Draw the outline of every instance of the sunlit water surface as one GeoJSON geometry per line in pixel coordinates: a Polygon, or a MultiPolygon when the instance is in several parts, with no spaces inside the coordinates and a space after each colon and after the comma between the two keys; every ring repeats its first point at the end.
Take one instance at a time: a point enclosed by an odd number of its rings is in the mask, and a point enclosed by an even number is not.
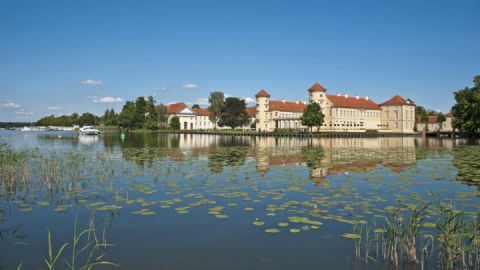
{"type": "Polygon", "coordinates": [[[341,235],[352,231],[352,221],[363,220],[371,224],[382,221],[390,206],[396,206],[401,202],[418,204],[432,199],[431,191],[442,200],[456,199],[457,207],[471,213],[479,212],[480,148],[476,142],[468,143],[462,140],[426,138],[325,139],[266,138],[150,133],[130,133],[123,142],[117,133],[104,134],[98,137],[80,137],[68,132],[48,133],[0,131],[0,140],[17,149],[33,149],[37,152],[84,156],[83,164],[90,166],[84,179],[78,179],[67,185],[48,189],[32,187],[2,197],[1,206],[2,215],[0,249],[0,265],[8,270],[23,262],[24,269],[44,269],[43,258],[47,256],[47,230],[51,230],[56,246],[71,240],[75,216],[82,227],[94,214],[97,227],[114,246],[108,249],[108,259],[120,265],[122,269],[335,269],[368,268],[355,262],[353,241],[341,235]],[[291,222],[293,217],[305,217],[310,222],[291,222]],[[278,229],[279,233],[267,233],[268,229],[278,229]]]}

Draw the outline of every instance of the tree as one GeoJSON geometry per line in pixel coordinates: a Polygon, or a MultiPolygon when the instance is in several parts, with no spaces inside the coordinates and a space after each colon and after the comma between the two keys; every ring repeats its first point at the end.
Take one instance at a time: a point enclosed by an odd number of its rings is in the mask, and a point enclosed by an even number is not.
{"type": "Polygon", "coordinates": [[[309,130],[312,131],[312,126],[317,126],[319,130],[324,121],[324,116],[322,112],[321,108],[319,104],[315,102],[311,102],[305,109],[302,114],[301,119],[302,125],[307,126],[311,129],[309,130]]]}
{"type": "Polygon", "coordinates": [[[147,119],[144,123],[143,128],[147,130],[157,130],[158,128],[158,122],[154,119],[147,119]]]}
{"type": "Polygon", "coordinates": [[[180,121],[179,117],[175,116],[173,116],[170,120],[170,127],[175,130],[179,130],[180,128],[180,121]]]}
{"type": "Polygon", "coordinates": [[[83,113],[78,119],[78,121],[79,125],[83,126],[88,125],[97,125],[99,121],[98,117],[90,113],[83,113]]]}
{"type": "Polygon", "coordinates": [[[221,92],[211,92],[209,98],[209,102],[210,104],[208,108],[210,113],[209,118],[214,124],[215,129],[220,118],[222,111],[224,107],[224,94],[221,92]]]}
{"type": "Polygon", "coordinates": [[[159,104],[155,106],[155,109],[160,126],[167,126],[168,117],[166,113],[167,111],[166,112],[167,107],[163,104],[159,104]]]}
{"type": "Polygon", "coordinates": [[[141,96],[136,99],[135,104],[133,128],[142,128],[147,116],[147,102],[145,98],[146,97],[141,96]]]}
{"type": "Polygon", "coordinates": [[[200,109],[200,105],[196,104],[195,103],[192,107],[192,109],[200,109]]]}
{"type": "Polygon", "coordinates": [[[133,127],[135,120],[135,103],[131,101],[127,101],[124,105],[121,112],[119,116],[118,122],[119,126],[126,128],[133,128],[133,127]]]}
{"type": "Polygon", "coordinates": [[[102,121],[103,125],[108,126],[112,126],[117,125],[117,116],[113,108],[109,110],[107,109],[104,114],[101,121],[102,121]]]}
{"type": "Polygon", "coordinates": [[[424,107],[420,106],[416,106],[415,109],[416,123],[426,123],[428,119],[427,111],[424,107]]]}
{"type": "Polygon", "coordinates": [[[229,97],[225,100],[225,104],[222,109],[218,123],[221,126],[227,126],[233,129],[236,127],[243,126],[249,123],[249,117],[245,110],[246,108],[245,100],[234,97],[229,97]]]}
{"type": "Polygon", "coordinates": [[[153,96],[149,96],[146,100],[146,110],[145,110],[148,115],[147,114],[147,119],[152,119],[157,120],[158,116],[156,109],[156,102],[153,96]]]}
{"type": "Polygon", "coordinates": [[[480,75],[477,75],[474,79],[474,86],[471,88],[467,87],[454,93],[456,104],[452,108],[452,112],[454,116],[453,123],[454,128],[457,129],[469,137],[478,137],[480,134],[480,75]]]}

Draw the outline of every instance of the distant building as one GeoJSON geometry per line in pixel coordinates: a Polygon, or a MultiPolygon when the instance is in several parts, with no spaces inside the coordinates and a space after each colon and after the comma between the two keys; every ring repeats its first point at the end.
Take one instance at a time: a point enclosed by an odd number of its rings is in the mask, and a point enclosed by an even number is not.
{"type": "MultiPolygon", "coordinates": [[[[179,117],[180,127],[181,130],[209,130],[215,128],[215,124],[209,118],[210,113],[208,108],[195,108],[191,109],[184,103],[175,103],[167,106],[166,112],[168,116],[168,122],[170,125],[171,118],[175,116],[179,117]]],[[[249,115],[251,119],[248,125],[240,128],[249,129],[251,124],[255,122],[255,107],[247,107],[245,111],[249,115]]],[[[218,124],[216,128],[230,128],[228,127],[218,127],[218,124]]]]}
{"type": "Polygon", "coordinates": [[[417,123],[417,131],[422,132],[451,132],[454,130],[453,125],[453,114],[454,113],[450,112],[445,115],[446,119],[443,123],[438,123],[438,116],[433,116],[431,115],[427,117],[427,122],[425,123],[417,123]]]}
{"type": "MultiPolygon", "coordinates": [[[[319,104],[325,117],[324,122],[320,130],[329,131],[364,132],[368,130],[375,130],[385,132],[414,133],[415,117],[415,105],[411,100],[403,98],[397,95],[385,102],[379,105],[369,98],[365,97],[344,95],[329,95],[324,87],[318,83],[316,83],[308,89],[310,102],[315,102],[319,104]]],[[[306,127],[301,125],[300,119],[307,104],[299,101],[271,100],[269,94],[263,89],[256,94],[257,125],[256,126],[257,131],[267,131],[269,132],[280,129],[306,129],[306,127]]]]}

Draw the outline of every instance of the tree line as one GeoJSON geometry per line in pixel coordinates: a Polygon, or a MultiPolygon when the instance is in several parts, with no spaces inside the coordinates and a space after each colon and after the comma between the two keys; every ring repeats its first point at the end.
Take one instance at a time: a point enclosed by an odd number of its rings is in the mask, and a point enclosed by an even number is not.
{"type": "MultiPolygon", "coordinates": [[[[180,129],[179,117],[171,117],[170,122],[167,113],[167,106],[161,103],[157,103],[153,96],[145,97],[141,96],[132,101],[128,101],[123,105],[122,110],[118,113],[112,108],[106,110],[102,116],[96,116],[90,113],[84,113],[80,116],[77,112],[70,115],[57,116],[52,115],[44,117],[37,121],[35,125],[42,126],[52,126],[93,125],[116,126],[127,129],[141,129],[154,130],[162,128],[180,129]]],[[[211,92],[209,99],[210,104],[208,108],[210,112],[209,118],[216,126],[235,128],[249,124],[249,117],[245,110],[246,106],[245,100],[235,97],[225,97],[222,92],[211,92]]],[[[199,104],[194,104],[191,108],[200,108],[199,104]]]]}
{"type": "MultiPolygon", "coordinates": [[[[180,129],[180,123],[178,117],[173,117],[168,122],[167,106],[161,103],[157,103],[153,97],[139,97],[133,101],[128,101],[124,104],[120,113],[116,113],[113,108],[106,110],[103,116],[96,116],[90,113],[64,115],[56,117],[51,115],[38,120],[36,124],[40,126],[103,125],[108,126],[116,126],[129,129],[138,129],[142,128],[150,130],[162,128],[180,129]]],[[[473,81],[473,87],[466,87],[453,93],[457,103],[452,107],[453,119],[453,127],[463,134],[469,137],[480,137],[480,75],[476,75],[473,81]]],[[[216,91],[209,94],[209,118],[215,126],[235,128],[250,124],[250,119],[247,113],[245,100],[235,97],[225,97],[224,93],[216,91]]],[[[323,124],[324,120],[320,105],[316,103],[311,103],[306,108],[301,117],[302,125],[307,126],[311,131],[313,127],[319,127],[323,124]]],[[[421,106],[416,106],[415,110],[416,116],[416,123],[426,123],[429,116],[437,116],[437,122],[441,124],[447,120],[443,113],[427,109],[421,106]]],[[[199,104],[194,104],[191,108],[200,108],[199,104]]],[[[255,122],[250,126],[255,128],[255,122]]]]}

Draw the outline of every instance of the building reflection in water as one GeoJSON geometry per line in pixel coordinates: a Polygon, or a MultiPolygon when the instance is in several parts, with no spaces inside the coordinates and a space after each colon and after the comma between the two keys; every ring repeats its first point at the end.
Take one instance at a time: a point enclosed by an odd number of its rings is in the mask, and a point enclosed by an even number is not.
{"type": "Polygon", "coordinates": [[[194,157],[208,162],[209,169],[213,172],[221,172],[226,167],[234,167],[242,165],[248,160],[254,160],[257,172],[262,175],[266,174],[273,166],[282,166],[299,165],[308,167],[311,180],[318,183],[325,177],[333,174],[364,173],[380,166],[386,167],[393,172],[400,173],[415,165],[418,160],[426,158],[431,151],[445,151],[453,155],[455,147],[466,143],[461,140],[456,140],[418,137],[384,138],[311,138],[305,139],[293,138],[220,136],[206,135],[149,133],[145,134],[132,134],[122,144],[116,139],[104,138],[106,148],[121,147],[125,159],[132,159],[125,149],[134,149],[145,153],[135,155],[143,157],[139,161],[142,165],[153,166],[152,160],[161,157],[166,157],[172,160],[181,161],[189,157],[194,157]]]}

